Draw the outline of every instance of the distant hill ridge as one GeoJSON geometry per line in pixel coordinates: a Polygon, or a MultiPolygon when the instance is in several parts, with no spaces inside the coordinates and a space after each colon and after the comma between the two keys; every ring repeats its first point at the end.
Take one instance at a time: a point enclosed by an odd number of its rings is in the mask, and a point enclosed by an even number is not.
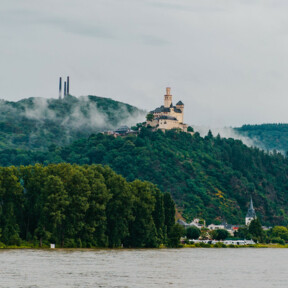
{"type": "Polygon", "coordinates": [[[114,129],[121,125],[133,125],[145,119],[146,112],[128,104],[97,96],[86,96],[76,97],[68,95],[63,99],[29,98],[21,100],[17,102],[11,102],[3,100],[0,101],[0,149],[14,148],[21,149],[31,149],[46,150],[51,144],[60,145],[66,145],[79,138],[89,136],[90,134],[109,129],[114,129]]]}
{"type": "Polygon", "coordinates": [[[265,150],[273,151],[274,150],[278,151],[285,155],[288,150],[288,124],[280,123],[271,124],[267,123],[268,124],[250,125],[244,125],[238,128],[233,129],[240,135],[248,137],[252,139],[254,143],[254,145],[265,150]]]}

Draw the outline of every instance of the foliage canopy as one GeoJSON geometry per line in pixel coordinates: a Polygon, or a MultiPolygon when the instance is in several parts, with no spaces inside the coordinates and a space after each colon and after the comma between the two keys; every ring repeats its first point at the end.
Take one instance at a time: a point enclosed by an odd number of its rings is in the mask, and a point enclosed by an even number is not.
{"type": "Polygon", "coordinates": [[[175,214],[175,204],[168,193],[164,194],[153,184],[137,180],[128,183],[122,176],[118,175],[109,167],[100,165],[82,166],[66,164],[52,164],[45,167],[41,165],[0,168],[0,224],[1,230],[0,241],[7,245],[20,245],[22,240],[37,243],[41,246],[46,243],[54,243],[58,246],[65,247],[118,247],[122,245],[126,247],[157,247],[161,244],[178,245],[180,237],[175,236],[175,221],[171,222],[175,214]]]}

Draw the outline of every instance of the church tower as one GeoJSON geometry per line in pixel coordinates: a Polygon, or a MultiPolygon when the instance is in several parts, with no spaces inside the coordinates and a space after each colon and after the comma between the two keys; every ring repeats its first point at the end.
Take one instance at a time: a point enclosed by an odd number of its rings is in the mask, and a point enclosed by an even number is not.
{"type": "Polygon", "coordinates": [[[253,205],[253,202],[251,197],[250,204],[250,205],[247,213],[245,219],[245,225],[249,226],[248,225],[252,222],[251,221],[257,218],[253,205]]]}
{"type": "Polygon", "coordinates": [[[170,107],[172,103],[172,95],[170,93],[171,89],[172,88],[168,87],[166,89],[166,95],[164,95],[164,107],[166,108],[170,108],[170,107]]]}

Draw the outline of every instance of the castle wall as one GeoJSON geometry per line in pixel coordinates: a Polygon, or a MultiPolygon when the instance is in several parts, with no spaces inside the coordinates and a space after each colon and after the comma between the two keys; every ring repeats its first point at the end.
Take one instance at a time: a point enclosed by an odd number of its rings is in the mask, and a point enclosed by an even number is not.
{"type": "Polygon", "coordinates": [[[160,119],[159,121],[159,125],[158,129],[170,130],[171,129],[180,129],[184,131],[185,133],[187,130],[187,125],[179,123],[177,120],[164,119],[160,119]]]}
{"type": "Polygon", "coordinates": [[[171,109],[172,111],[170,111],[169,116],[175,117],[180,123],[183,123],[183,111],[182,113],[178,113],[174,112],[175,111],[171,109]]]}
{"type": "Polygon", "coordinates": [[[171,129],[180,128],[179,126],[179,122],[176,120],[162,119],[160,120],[159,121],[159,128],[162,129],[171,129]]]}

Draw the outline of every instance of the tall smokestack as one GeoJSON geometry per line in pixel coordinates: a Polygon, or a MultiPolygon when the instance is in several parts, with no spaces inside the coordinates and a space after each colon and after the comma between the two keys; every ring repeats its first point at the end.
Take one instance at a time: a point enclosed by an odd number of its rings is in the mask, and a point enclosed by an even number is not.
{"type": "Polygon", "coordinates": [[[59,99],[61,99],[62,89],[62,77],[60,77],[59,80],[59,99]]]}
{"type": "Polygon", "coordinates": [[[66,96],[67,92],[67,91],[66,88],[67,90],[66,82],[65,80],[64,85],[64,98],[66,96]]]}
{"type": "Polygon", "coordinates": [[[67,78],[67,95],[71,94],[69,92],[69,75],[67,78]]]}

